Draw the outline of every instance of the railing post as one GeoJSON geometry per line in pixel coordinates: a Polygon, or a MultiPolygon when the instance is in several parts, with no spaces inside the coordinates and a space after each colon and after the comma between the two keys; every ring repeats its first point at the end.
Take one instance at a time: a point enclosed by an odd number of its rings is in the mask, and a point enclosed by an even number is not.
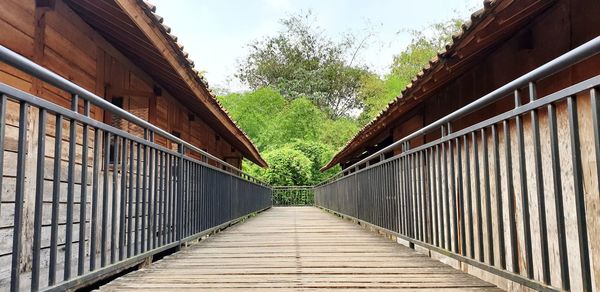
{"type": "Polygon", "coordinates": [[[181,240],[183,239],[182,232],[183,216],[182,212],[183,206],[182,202],[183,190],[183,166],[185,149],[183,144],[179,142],[178,146],[179,160],[177,168],[177,176],[176,174],[177,180],[177,228],[176,226],[177,239],[179,242],[180,247],[182,243],[181,240]]]}

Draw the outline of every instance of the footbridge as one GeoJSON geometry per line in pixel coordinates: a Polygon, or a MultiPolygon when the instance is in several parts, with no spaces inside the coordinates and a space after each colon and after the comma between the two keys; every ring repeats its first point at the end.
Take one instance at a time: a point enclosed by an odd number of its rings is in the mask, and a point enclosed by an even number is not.
{"type": "Polygon", "coordinates": [[[348,167],[320,185],[301,187],[274,187],[126,111],[4,47],[0,47],[0,61],[73,95],[71,109],[0,83],[0,274],[0,291],[58,291],[96,288],[106,291],[178,291],[187,290],[258,291],[371,290],[456,291],[538,290],[545,291],[594,291],[599,275],[598,177],[600,173],[599,91],[600,75],[538,97],[535,85],[547,76],[600,52],[600,38],[595,39],[348,167]],[[513,109],[485,121],[453,130],[462,117],[506,97],[515,103],[513,109]],[[136,130],[135,134],[89,117],[92,108],[100,108],[130,123],[136,130]],[[415,138],[430,134],[438,138],[424,144],[414,144],[415,138]],[[522,93],[528,92],[529,101],[523,102],[522,93]]]}

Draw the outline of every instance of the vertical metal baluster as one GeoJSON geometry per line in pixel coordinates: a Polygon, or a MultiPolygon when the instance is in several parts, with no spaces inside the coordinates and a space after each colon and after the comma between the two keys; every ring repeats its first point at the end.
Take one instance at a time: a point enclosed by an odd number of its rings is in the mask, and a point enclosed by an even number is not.
{"type": "Polygon", "coordinates": [[[590,265],[589,252],[589,245],[588,241],[586,216],[585,195],[583,187],[583,174],[582,167],[578,120],[577,113],[577,104],[575,98],[571,96],[567,98],[568,116],[570,129],[571,147],[573,167],[574,194],[575,198],[576,214],[578,233],[578,237],[580,260],[582,285],[584,291],[592,291],[592,277],[590,265]]]}
{"type": "Polygon", "coordinates": [[[129,161],[128,184],[128,197],[126,205],[127,205],[127,213],[125,218],[127,219],[127,223],[126,252],[126,257],[128,258],[132,256],[132,252],[133,248],[132,244],[135,245],[133,241],[134,229],[133,222],[134,188],[133,190],[134,180],[134,144],[133,140],[130,140],[129,145],[129,161]]]}
{"type": "Polygon", "coordinates": [[[177,204],[178,180],[179,178],[177,172],[179,168],[178,164],[179,160],[177,156],[173,155],[171,158],[171,176],[170,174],[171,182],[171,189],[170,201],[171,199],[170,208],[170,213],[171,211],[170,217],[171,227],[170,232],[171,243],[177,240],[177,215],[178,208],[177,204]]]}
{"type": "Polygon", "coordinates": [[[209,189],[211,192],[211,202],[210,206],[211,206],[210,210],[211,216],[211,223],[210,227],[213,227],[217,225],[219,213],[216,212],[216,211],[220,205],[219,199],[219,195],[218,190],[216,186],[218,181],[217,173],[213,171],[212,173],[211,171],[211,186],[210,184],[209,189]]]}
{"type": "Polygon", "coordinates": [[[164,222],[163,220],[164,226],[163,241],[165,244],[170,242],[170,237],[168,233],[170,228],[170,199],[171,167],[171,155],[166,152],[165,162],[166,160],[165,177],[165,203],[164,222]]]}
{"type": "Polygon", "coordinates": [[[98,128],[94,128],[94,138],[92,179],[92,216],[91,220],[90,251],[90,271],[94,271],[96,266],[97,248],[97,242],[98,224],[98,202],[99,190],[100,154],[100,132],[98,128]]]}
{"type": "MultiPolygon", "coordinates": [[[[402,200],[400,176],[400,159],[395,159],[393,171],[394,181],[394,190],[396,194],[396,207],[397,217],[396,219],[398,227],[398,233],[403,234],[403,225],[401,204],[402,200]]],[[[359,205],[355,203],[354,205],[356,209],[359,205]]],[[[355,182],[359,181],[355,178],[355,182]]]]}
{"type": "Polygon", "coordinates": [[[419,174],[420,172],[420,163],[418,153],[413,153],[413,163],[415,186],[415,212],[417,220],[415,221],[416,225],[416,231],[417,233],[415,238],[423,242],[422,231],[422,206],[420,185],[421,179],[419,174]]]}
{"type": "Polygon", "coordinates": [[[437,181],[438,189],[437,193],[438,197],[437,211],[438,215],[438,229],[440,244],[440,248],[445,248],[446,244],[444,225],[443,200],[443,176],[442,169],[443,171],[442,160],[442,154],[440,150],[439,144],[436,145],[437,167],[437,181]]]}
{"type": "Polygon", "coordinates": [[[504,222],[503,215],[503,206],[501,186],[501,177],[499,151],[499,144],[497,127],[496,123],[491,126],[493,148],[492,149],[493,153],[495,186],[497,219],[498,233],[499,259],[501,268],[506,270],[505,245],[504,222]]]}
{"type": "Polygon", "coordinates": [[[417,185],[418,188],[417,193],[418,206],[419,222],[418,221],[419,227],[419,239],[424,242],[425,242],[424,228],[425,224],[424,215],[424,194],[423,181],[424,183],[422,172],[423,165],[422,158],[422,152],[420,151],[415,154],[417,158],[417,168],[416,168],[418,180],[417,185]]]}
{"type": "Polygon", "coordinates": [[[204,218],[205,211],[204,210],[204,194],[203,190],[204,180],[205,179],[204,174],[204,167],[200,164],[198,164],[198,204],[199,208],[198,221],[199,226],[198,227],[198,231],[203,231],[204,218]]]}
{"type": "MultiPolygon", "coordinates": [[[[141,227],[140,250],[143,254],[146,250],[146,243],[147,245],[146,236],[149,233],[146,227],[150,225],[147,222],[147,204],[149,195],[148,188],[149,188],[148,183],[148,165],[149,167],[148,146],[143,144],[143,163],[142,176],[143,174],[142,183],[142,195],[141,219],[141,227]]],[[[148,130],[144,128],[144,139],[148,141],[148,130]]]]}
{"type": "MultiPolygon", "coordinates": [[[[121,198],[120,193],[118,181],[118,171],[119,163],[124,167],[123,161],[124,157],[120,157],[121,150],[120,149],[120,137],[114,135],[113,140],[114,140],[113,165],[113,178],[112,201],[111,224],[111,259],[110,263],[114,263],[116,261],[117,241],[117,235],[120,240],[120,235],[117,234],[118,207],[121,198]]],[[[126,144],[121,147],[125,149],[126,144]]]]}
{"type": "Polygon", "coordinates": [[[169,227],[167,235],[169,244],[175,240],[174,236],[175,232],[175,210],[176,201],[175,203],[175,187],[176,185],[174,179],[175,175],[174,171],[176,163],[176,157],[173,155],[169,155],[169,174],[168,179],[169,177],[168,192],[168,206],[169,210],[168,217],[169,227]]]}
{"type": "Polygon", "coordinates": [[[201,230],[205,230],[207,225],[206,223],[207,221],[207,203],[206,205],[207,200],[207,196],[205,188],[205,186],[207,182],[205,166],[200,166],[200,175],[201,179],[200,190],[201,212],[200,217],[200,226],[201,230]]]}
{"type": "Polygon", "coordinates": [[[167,168],[165,164],[166,160],[166,154],[160,151],[160,162],[159,177],[160,175],[159,184],[159,216],[158,221],[159,223],[157,227],[158,231],[157,235],[159,244],[157,246],[161,246],[165,244],[165,228],[166,224],[165,221],[166,215],[165,217],[166,208],[165,204],[166,182],[166,168],[167,168]]]}
{"type": "MultiPolygon", "coordinates": [[[[400,234],[406,235],[405,229],[404,210],[404,197],[402,172],[403,158],[401,157],[396,160],[395,171],[396,185],[396,189],[398,193],[398,218],[400,229],[400,234]]],[[[360,192],[357,192],[356,200],[359,200],[360,196],[360,192]]],[[[360,206],[357,201],[356,207],[358,211],[360,206]]],[[[358,184],[358,178],[357,181],[358,184]]],[[[357,176],[359,175],[354,175],[357,176]]]]}
{"type": "Polygon", "coordinates": [[[512,272],[519,274],[520,270],[518,256],[518,251],[517,232],[516,221],[515,206],[516,206],[514,189],[513,188],[511,143],[510,140],[510,125],[508,120],[504,120],[503,124],[505,148],[506,180],[506,184],[508,203],[508,208],[509,226],[511,246],[511,250],[512,272]]]}
{"type": "MultiPolygon", "coordinates": [[[[103,180],[103,191],[102,206],[101,239],[101,267],[106,266],[106,252],[108,247],[107,243],[108,237],[108,212],[109,208],[108,204],[109,192],[109,181],[110,159],[110,145],[111,136],[110,132],[104,131],[104,146],[103,157],[104,161],[103,180]]],[[[116,161],[116,154],[114,157],[114,161],[116,161]]]]}
{"type": "Polygon", "coordinates": [[[484,184],[484,189],[485,203],[487,239],[488,245],[488,250],[489,264],[493,266],[495,262],[494,250],[493,229],[491,207],[491,197],[489,172],[489,168],[488,145],[487,136],[485,128],[481,129],[482,149],[482,161],[484,184]]]}
{"type": "MultiPolygon", "coordinates": [[[[2,190],[3,189],[4,169],[3,160],[4,162],[4,154],[5,146],[4,148],[5,141],[6,115],[7,99],[7,95],[0,94],[0,190],[2,190]]],[[[2,192],[0,192],[0,208],[2,204],[2,192]]]]}
{"type": "Polygon", "coordinates": [[[132,242],[134,250],[133,254],[135,255],[139,254],[141,242],[140,241],[140,228],[139,230],[140,224],[140,200],[141,192],[140,187],[141,179],[140,175],[141,167],[141,147],[140,143],[136,143],[136,169],[135,178],[136,182],[135,187],[135,207],[134,212],[135,210],[134,229],[134,238],[132,242]]]}
{"type": "Polygon", "coordinates": [[[423,238],[425,243],[430,243],[430,239],[428,231],[429,229],[428,205],[430,204],[428,195],[427,178],[427,166],[428,166],[426,161],[427,157],[427,150],[425,149],[420,151],[421,161],[421,175],[422,183],[421,185],[423,201],[423,238]]]}
{"type": "MultiPolygon", "coordinates": [[[[537,108],[531,111],[531,127],[533,134],[534,163],[536,188],[538,204],[538,218],[540,239],[541,251],[542,273],[543,283],[550,284],[551,280],[548,247],[548,242],[546,218],[546,213],[544,187],[542,168],[542,163],[540,139],[539,121],[537,108]]],[[[536,87],[535,83],[531,82],[529,84],[529,95],[530,101],[534,101],[537,97],[536,87]]]]}
{"type": "Polygon", "coordinates": [[[437,172],[437,159],[438,147],[436,144],[435,148],[431,148],[431,159],[432,165],[431,174],[432,196],[433,200],[432,209],[433,218],[432,223],[432,227],[434,235],[435,243],[436,247],[441,247],[440,237],[439,230],[439,217],[438,210],[439,206],[438,201],[438,192],[437,181],[438,177],[437,172]]]}
{"type": "Polygon", "coordinates": [[[427,148],[425,152],[427,163],[427,181],[429,189],[428,194],[428,221],[429,243],[435,246],[436,242],[434,240],[434,226],[435,219],[433,211],[434,189],[433,180],[434,178],[432,174],[433,172],[433,148],[427,148]]]}
{"type": "Polygon", "coordinates": [[[407,157],[407,175],[408,177],[407,182],[409,190],[409,209],[410,215],[409,220],[411,223],[411,227],[410,234],[413,239],[417,238],[416,229],[417,217],[417,213],[415,209],[416,204],[415,203],[416,194],[415,193],[415,189],[414,164],[414,156],[410,153],[407,157]]]}
{"type": "Polygon", "coordinates": [[[195,187],[196,209],[195,215],[196,227],[195,232],[199,232],[202,231],[201,226],[201,216],[202,212],[201,199],[201,168],[200,164],[194,164],[195,166],[195,181],[194,179],[195,187]]]}
{"type": "Polygon", "coordinates": [[[169,154],[165,151],[164,158],[164,170],[163,193],[163,212],[162,241],[164,245],[168,243],[167,239],[169,222],[168,220],[169,210],[169,170],[171,166],[169,162],[169,154]]]}
{"type": "MultiPolygon", "coordinates": [[[[398,188],[398,179],[396,175],[396,167],[398,160],[396,159],[390,163],[390,171],[389,175],[390,179],[390,193],[393,199],[390,203],[390,207],[392,211],[393,217],[393,221],[392,223],[394,227],[394,232],[400,233],[400,223],[398,209],[398,204],[399,200],[398,195],[399,195],[398,188]]],[[[347,212],[351,213],[348,208],[349,201],[348,199],[344,201],[344,207],[347,212]]],[[[315,205],[316,203],[316,192],[314,193],[315,199],[315,205]]]]}
{"type": "Polygon", "coordinates": [[[191,230],[192,232],[192,222],[193,224],[192,216],[194,211],[193,206],[194,208],[194,203],[193,198],[191,194],[192,188],[191,184],[192,180],[193,171],[191,167],[191,161],[187,160],[184,160],[184,174],[186,178],[185,183],[185,187],[184,192],[186,199],[183,206],[186,210],[186,226],[185,224],[186,229],[184,233],[185,237],[192,235],[191,230]]]}
{"type": "MultiPolygon", "coordinates": [[[[411,197],[412,193],[410,189],[411,185],[410,172],[410,164],[409,166],[410,159],[409,155],[405,155],[403,161],[403,169],[404,179],[403,183],[405,191],[405,220],[407,228],[406,232],[408,237],[412,237],[413,226],[412,225],[413,220],[411,212],[412,207],[410,203],[411,201],[411,197]]],[[[371,183],[371,179],[368,179],[368,182],[371,183]]],[[[405,149],[408,150],[408,148],[405,149]]]]}
{"type": "MultiPolygon", "coordinates": [[[[533,270],[533,260],[531,242],[531,236],[529,206],[526,165],[523,126],[522,117],[518,114],[515,118],[516,123],[517,139],[519,158],[519,166],[520,188],[522,200],[522,213],[524,234],[526,266],[527,277],[531,279],[534,277],[533,270]]],[[[516,107],[521,106],[521,100],[520,93],[517,89],[514,94],[516,107]]]]}
{"type": "Polygon", "coordinates": [[[548,110],[548,117],[550,140],[551,153],[552,163],[553,181],[555,200],[556,220],[558,243],[558,247],[560,263],[562,288],[566,291],[570,290],[569,262],[567,250],[565,223],[563,200],[563,195],[560,162],[560,150],[558,142],[557,118],[556,113],[556,109],[554,104],[550,104],[547,106],[548,110]]]}
{"type": "MultiPolygon", "coordinates": [[[[407,182],[406,182],[408,190],[407,196],[408,209],[407,207],[408,212],[408,216],[409,234],[410,238],[415,238],[415,221],[413,211],[414,213],[414,192],[411,188],[411,184],[413,180],[411,173],[411,158],[407,154],[406,166],[407,182]]],[[[406,146],[406,150],[409,151],[411,147],[407,141],[406,146]]]]}
{"type": "Polygon", "coordinates": [[[475,184],[476,213],[477,219],[477,228],[478,250],[478,259],[480,262],[484,262],[483,230],[481,198],[480,182],[479,163],[479,154],[477,140],[477,136],[476,132],[472,132],[473,149],[474,157],[473,155],[474,168],[474,172],[473,174],[475,178],[474,182],[475,184]]]}
{"type": "MultiPolygon", "coordinates": [[[[70,279],[71,275],[71,269],[73,225],[73,213],[75,180],[74,176],[76,160],[75,152],[76,150],[76,122],[73,118],[68,121],[70,126],[69,139],[69,152],[67,182],[67,202],[66,227],[64,262],[64,280],[70,279]]],[[[71,110],[78,111],[78,95],[73,95],[72,99],[71,110]]]]}
{"type": "Polygon", "coordinates": [[[20,259],[21,255],[23,210],[25,175],[25,164],[27,140],[27,125],[29,109],[29,105],[24,102],[20,102],[19,117],[18,146],[17,160],[15,196],[15,201],[13,235],[12,252],[11,274],[10,291],[19,291],[20,287],[20,259]]]}
{"type": "Polygon", "coordinates": [[[190,201],[190,209],[189,222],[188,235],[192,235],[197,232],[196,225],[196,217],[198,212],[197,208],[196,195],[195,190],[196,192],[196,164],[191,161],[188,162],[189,180],[188,184],[190,189],[188,189],[190,201]]]}
{"type": "Polygon", "coordinates": [[[45,142],[47,117],[46,110],[42,108],[39,109],[38,130],[38,143],[36,167],[37,167],[36,180],[36,186],[34,214],[33,252],[31,282],[31,290],[36,292],[39,288],[40,264],[41,241],[42,223],[42,215],[44,199],[44,179],[45,171],[44,173],[45,159],[45,142]]]}
{"type": "MultiPolygon", "coordinates": [[[[408,183],[409,185],[407,164],[408,159],[405,155],[402,159],[402,172],[403,176],[402,180],[403,192],[403,202],[404,200],[403,208],[405,227],[405,235],[409,237],[411,236],[411,227],[409,213],[409,199],[408,183]]],[[[405,151],[409,150],[405,148],[405,151]]]]}
{"type": "Polygon", "coordinates": [[[467,209],[469,213],[469,219],[468,223],[469,229],[469,254],[472,259],[476,258],[475,257],[474,230],[474,225],[472,203],[471,176],[471,171],[470,152],[469,147],[468,134],[463,135],[463,140],[465,155],[465,172],[466,184],[465,189],[466,191],[467,209]]]}
{"type": "MultiPolygon", "coordinates": [[[[86,214],[87,208],[87,187],[88,165],[88,154],[89,146],[88,148],[89,133],[87,124],[83,123],[83,132],[82,136],[83,140],[82,147],[82,161],[81,165],[82,169],[81,173],[80,196],[79,237],[78,248],[78,275],[84,274],[86,253],[85,248],[86,222],[87,218],[86,214]]],[[[84,115],[89,117],[90,111],[90,104],[88,100],[84,100],[84,115]]]]}
{"type": "MultiPolygon", "coordinates": [[[[596,169],[596,180],[600,182],[600,121],[600,105],[598,88],[592,88],[590,91],[590,96],[592,115],[592,126],[594,134],[595,147],[596,169]]],[[[1,169],[0,171],[0,178],[1,176],[1,169]]]]}
{"type": "MultiPolygon", "coordinates": [[[[410,185],[411,181],[409,175],[409,156],[405,155],[403,158],[403,176],[404,198],[404,210],[406,226],[406,234],[408,237],[412,237],[412,216],[410,212],[411,205],[410,204],[410,195],[411,197],[410,185]]],[[[367,183],[371,184],[371,179],[367,179],[367,183]]],[[[405,152],[409,149],[405,148],[405,152]]],[[[369,190],[368,186],[366,189],[369,190]]]]}
{"type": "MultiPolygon", "coordinates": [[[[147,147],[149,152],[148,173],[148,198],[147,202],[148,206],[147,218],[148,216],[147,235],[147,251],[155,247],[154,244],[156,220],[156,193],[157,193],[155,184],[156,168],[155,159],[154,157],[156,152],[153,147],[147,147]],[[152,214],[152,217],[149,215],[152,214]]],[[[154,137],[153,132],[149,132],[149,141],[154,143],[154,137]]]]}
{"type": "Polygon", "coordinates": [[[451,229],[452,227],[450,221],[450,191],[449,182],[450,178],[448,168],[448,151],[446,148],[446,142],[441,143],[442,148],[443,166],[443,205],[442,209],[444,210],[444,224],[446,228],[445,232],[446,232],[444,243],[445,243],[445,248],[450,251],[452,247],[451,238],[451,229]]]}
{"type": "Polygon", "coordinates": [[[179,172],[179,176],[183,181],[181,185],[183,189],[179,192],[183,194],[180,205],[182,209],[182,211],[179,216],[183,218],[183,226],[179,229],[182,229],[180,236],[180,240],[188,236],[189,234],[189,228],[190,224],[189,219],[192,203],[190,199],[189,192],[189,177],[190,173],[189,164],[187,160],[183,159],[182,155],[180,169],[183,169],[183,171],[179,172]]]}
{"type": "Polygon", "coordinates": [[[122,146],[121,171],[121,181],[120,202],[119,235],[119,260],[123,260],[125,258],[126,242],[126,209],[127,187],[127,174],[128,152],[128,148],[127,146],[128,142],[125,137],[123,137],[122,146]]]}
{"type": "Polygon", "coordinates": [[[184,194],[183,190],[185,182],[184,177],[184,165],[183,167],[184,159],[185,149],[183,145],[179,143],[179,156],[177,160],[177,168],[178,170],[176,174],[177,178],[176,193],[174,193],[175,200],[175,204],[177,208],[177,214],[175,222],[176,226],[176,240],[180,240],[183,239],[182,234],[185,228],[185,220],[183,212],[183,206],[184,194]]]}
{"type": "MultiPolygon", "coordinates": [[[[459,253],[458,249],[459,249],[458,224],[458,215],[457,194],[457,186],[456,188],[457,182],[455,176],[455,166],[454,149],[453,145],[452,140],[448,140],[449,151],[450,155],[450,173],[449,180],[450,178],[452,183],[452,187],[450,190],[451,204],[452,216],[453,224],[452,222],[453,238],[453,245],[455,253],[459,253]]],[[[457,146],[456,149],[460,149],[457,146]]],[[[449,129],[450,132],[450,126],[449,129]]]]}
{"type": "Polygon", "coordinates": [[[467,255],[466,250],[466,234],[465,227],[466,229],[465,218],[465,211],[463,191],[463,182],[462,159],[462,149],[460,143],[460,138],[455,138],[457,158],[457,188],[457,206],[458,210],[457,214],[460,226],[460,231],[457,235],[460,239],[460,250],[459,254],[465,256],[467,255]]]}
{"type": "Polygon", "coordinates": [[[62,153],[62,149],[61,145],[62,139],[62,123],[63,119],[62,115],[56,115],[55,136],[55,149],[54,153],[53,178],[52,205],[51,234],[50,254],[49,265],[49,280],[48,282],[49,286],[53,286],[56,282],[56,272],[58,236],[58,222],[60,198],[61,169],[62,153]]]}

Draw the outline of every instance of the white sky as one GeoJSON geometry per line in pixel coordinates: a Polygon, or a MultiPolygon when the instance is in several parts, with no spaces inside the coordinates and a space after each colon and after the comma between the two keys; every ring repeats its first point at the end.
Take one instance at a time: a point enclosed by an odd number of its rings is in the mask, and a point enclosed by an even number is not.
{"type": "Polygon", "coordinates": [[[393,55],[398,54],[410,42],[410,36],[407,30],[424,28],[431,24],[457,17],[467,19],[472,12],[482,7],[483,0],[149,0],[158,7],[156,13],[164,17],[166,25],[170,26],[174,35],[178,36],[179,40],[196,64],[196,69],[204,71],[211,88],[223,88],[233,91],[238,91],[246,89],[233,77],[237,63],[247,55],[248,49],[246,45],[255,40],[274,35],[283,28],[278,21],[290,15],[311,10],[316,22],[326,35],[338,41],[344,34],[350,32],[359,37],[363,37],[371,33],[375,35],[369,39],[369,47],[361,53],[360,60],[380,75],[385,73],[392,60],[393,55]]]}

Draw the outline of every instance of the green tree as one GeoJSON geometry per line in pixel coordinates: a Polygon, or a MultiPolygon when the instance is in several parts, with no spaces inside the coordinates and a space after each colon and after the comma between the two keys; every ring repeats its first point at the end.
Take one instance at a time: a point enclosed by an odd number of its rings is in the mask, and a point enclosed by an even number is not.
{"type": "Polygon", "coordinates": [[[284,21],[287,29],[278,36],[256,44],[238,76],[254,88],[252,92],[227,94],[218,98],[232,117],[256,144],[269,164],[270,169],[262,169],[250,163],[244,163],[244,169],[273,185],[315,185],[340,170],[338,166],[323,174],[319,169],[326,164],[336,152],[352,138],[360,127],[371,120],[392,101],[431,58],[442,49],[459,23],[454,20],[447,23],[433,25],[425,31],[412,31],[413,41],[405,50],[395,56],[389,72],[382,78],[358,67],[352,67],[350,62],[345,63],[343,46],[323,38],[305,23],[306,19],[296,16],[284,21]],[[332,103],[319,103],[325,99],[336,101],[332,92],[341,92],[337,86],[354,79],[344,79],[345,69],[360,70],[358,82],[352,82],[352,93],[338,100],[342,105],[341,109],[332,103]],[[358,119],[349,115],[348,110],[365,107],[358,119]],[[353,106],[348,107],[344,105],[348,96],[353,96],[353,106]],[[338,84],[334,82],[338,77],[346,80],[338,84]]]}
{"type": "Polygon", "coordinates": [[[227,110],[230,115],[236,122],[247,134],[261,151],[273,143],[273,139],[277,134],[273,133],[279,129],[275,129],[276,121],[282,110],[287,106],[288,102],[275,90],[268,87],[264,87],[251,92],[241,94],[239,93],[234,93],[219,97],[217,98],[227,110]]]}
{"type": "Polygon", "coordinates": [[[329,146],[336,151],[343,147],[357,132],[360,128],[355,119],[346,117],[345,117],[334,120],[329,119],[323,122],[320,127],[320,135],[319,141],[324,144],[329,146]]]}
{"type": "Polygon", "coordinates": [[[285,109],[280,113],[274,126],[274,130],[276,135],[271,141],[275,145],[288,143],[295,140],[310,141],[314,141],[318,140],[320,132],[320,126],[326,119],[326,115],[309,100],[305,98],[298,98],[289,102],[285,109]]]}
{"type": "Polygon", "coordinates": [[[317,184],[325,179],[331,175],[332,175],[331,171],[324,173],[320,172],[320,168],[327,163],[333,154],[334,153],[334,149],[327,145],[319,142],[298,140],[294,142],[289,144],[289,147],[293,149],[301,152],[312,162],[311,173],[311,177],[310,184],[312,185],[317,184]]]}
{"type": "Polygon", "coordinates": [[[304,96],[311,100],[331,117],[336,118],[347,115],[353,110],[361,108],[361,103],[357,96],[361,78],[370,73],[366,67],[353,64],[358,51],[363,48],[365,42],[357,42],[353,36],[347,37],[341,42],[335,42],[323,36],[319,28],[310,24],[311,13],[304,15],[295,15],[280,21],[285,28],[277,35],[268,37],[263,40],[254,42],[249,45],[250,52],[247,58],[240,63],[236,77],[253,89],[269,86],[275,88],[288,99],[294,99],[304,96]]]}
{"type": "Polygon", "coordinates": [[[261,169],[253,165],[247,169],[250,173],[272,185],[309,185],[312,181],[312,161],[308,158],[300,151],[287,147],[283,147],[264,152],[264,157],[271,166],[267,169],[261,169]]]}
{"type": "Polygon", "coordinates": [[[381,79],[375,75],[370,75],[366,76],[362,79],[360,91],[359,95],[364,104],[364,110],[359,118],[360,124],[365,124],[377,116],[395,97],[399,96],[401,92],[412,80],[428,63],[436,54],[444,49],[445,45],[449,43],[453,34],[459,31],[463,21],[459,19],[453,19],[449,21],[438,23],[432,25],[423,30],[412,30],[408,32],[412,35],[412,41],[404,50],[394,57],[390,68],[390,72],[381,79]]]}

